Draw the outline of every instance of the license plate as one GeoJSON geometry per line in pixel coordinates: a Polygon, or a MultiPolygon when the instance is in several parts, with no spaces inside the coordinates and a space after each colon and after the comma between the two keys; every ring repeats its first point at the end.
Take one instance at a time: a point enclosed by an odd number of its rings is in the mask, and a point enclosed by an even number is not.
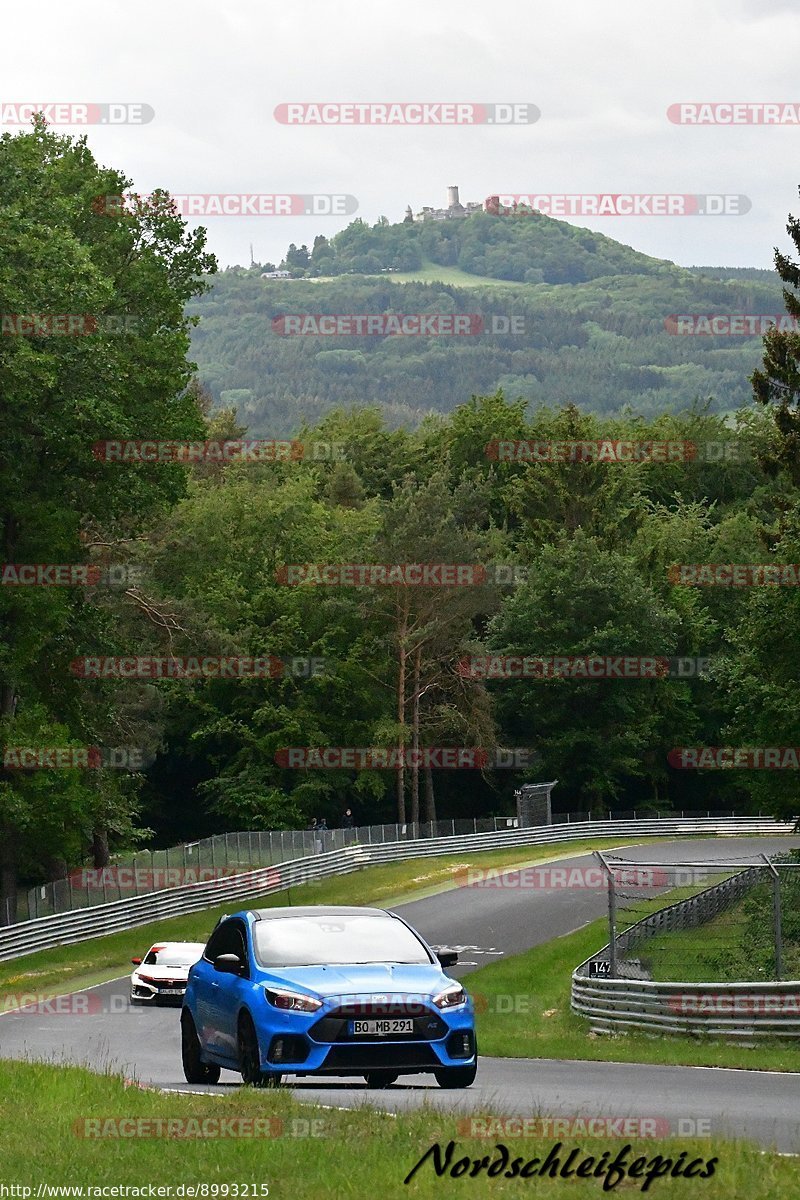
{"type": "Polygon", "coordinates": [[[185,989],[174,988],[170,989],[161,989],[159,994],[164,995],[183,995],[185,989]]]}
{"type": "Polygon", "coordinates": [[[408,1034],[414,1032],[413,1018],[406,1019],[378,1020],[356,1020],[351,1023],[351,1033],[355,1035],[379,1035],[408,1034]]]}

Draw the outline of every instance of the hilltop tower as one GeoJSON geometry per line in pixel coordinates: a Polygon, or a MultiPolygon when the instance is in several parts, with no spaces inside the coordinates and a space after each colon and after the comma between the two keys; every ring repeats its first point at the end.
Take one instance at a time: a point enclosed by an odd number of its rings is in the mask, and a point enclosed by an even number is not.
{"type": "Polygon", "coordinates": [[[460,207],[459,196],[459,186],[448,186],[448,208],[460,207]]]}

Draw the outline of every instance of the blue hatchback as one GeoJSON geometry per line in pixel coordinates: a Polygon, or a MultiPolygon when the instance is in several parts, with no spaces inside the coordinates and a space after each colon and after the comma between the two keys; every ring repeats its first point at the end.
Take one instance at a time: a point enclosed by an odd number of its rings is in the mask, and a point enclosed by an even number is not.
{"type": "Polygon", "coordinates": [[[277,1085],[283,1075],[363,1076],[371,1087],[389,1087],[401,1074],[432,1073],[443,1088],[462,1088],[471,1085],[478,1069],[473,1004],[461,985],[442,971],[457,961],[456,951],[433,951],[411,927],[395,914],[372,908],[311,906],[244,911],[222,919],[214,930],[199,961],[190,970],[181,1017],[183,1069],[189,1083],[216,1083],[222,1067],[240,1072],[245,1083],[257,1086],[277,1085]]]}

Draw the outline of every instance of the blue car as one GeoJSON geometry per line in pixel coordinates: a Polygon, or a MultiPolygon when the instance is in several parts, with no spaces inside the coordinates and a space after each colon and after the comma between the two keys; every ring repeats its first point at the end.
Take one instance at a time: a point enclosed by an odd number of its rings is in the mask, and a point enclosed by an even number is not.
{"type": "Polygon", "coordinates": [[[401,1074],[432,1073],[442,1088],[465,1088],[473,1082],[478,1067],[473,1004],[461,985],[442,970],[458,961],[455,950],[435,951],[398,915],[372,908],[312,906],[244,911],[222,918],[212,933],[201,959],[191,967],[181,1015],[182,1054],[185,1079],[191,1083],[217,1083],[222,1068],[240,1072],[245,1083],[259,1087],[277,1085],[283,1075],[364,1076],[369,1087],[389,1087],[401,1074]]]}

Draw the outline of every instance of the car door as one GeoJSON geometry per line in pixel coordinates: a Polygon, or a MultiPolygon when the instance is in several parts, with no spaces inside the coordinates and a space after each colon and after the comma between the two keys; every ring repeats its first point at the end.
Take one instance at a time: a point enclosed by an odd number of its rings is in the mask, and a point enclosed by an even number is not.
{"type": "Polygon", "coordinates": [[[209,965],[209,1025],[213,1041],[209,1045],[216,1053],[232,1061],[237,1061],[236,1023],[241,1001],[242,989],[246,988],[249,971],[247,956],[247,939],[245,927],[239,918],[231,918],[223,923],[216,932],[215,941],[207,947],[206,953],[215,958],[220,954],[236,954],[246,966],[246,976],[237,976],[224,971],[217,971],[212,961],[209,965]]]}
{"type": "Polygon", "coordinates": [[[199,963],[192,970],[192,985],[195,997],[195,1012],[198,1035],[202,1046],[215,1054],[222,1052],[218,1026],[220,1018],[218,1000],[220,974],[213,968],[213,961],[219,955],[227,952],[226,948],[230,940],[230,935],[226,927],[230,922],[224,921],[213,930],[199,963]]]}

